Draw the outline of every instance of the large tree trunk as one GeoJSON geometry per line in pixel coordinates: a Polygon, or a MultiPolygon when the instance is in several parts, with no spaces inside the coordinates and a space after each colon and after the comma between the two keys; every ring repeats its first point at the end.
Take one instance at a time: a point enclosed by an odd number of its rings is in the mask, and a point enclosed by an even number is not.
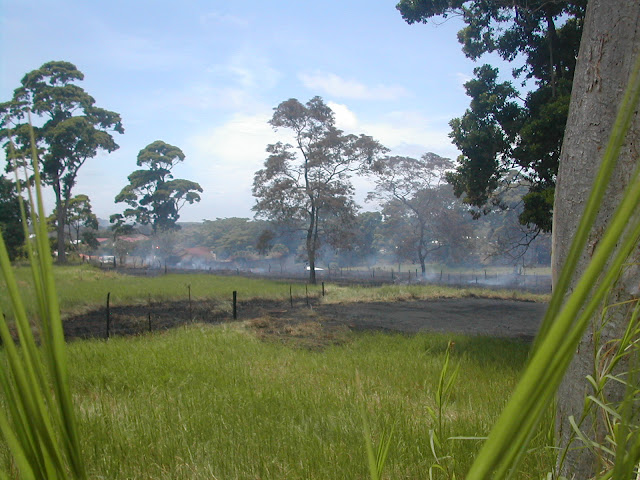
{"type": "MultiPolygon", "coordinates": [[[[636,0],[589,0],[582,40],[575,73],[569,114],[560,161],[554,209],[552,275],[555,281],[567,256],[569,247],[594,179],[634,62],[640,52],[640,3],[636,0]]],[[[573,430],[568,421],[569,416],[579,419],[583,410],[585,394],[593,393],[585,377],[594,371],[594,343],[592,330],[585,335],[558,393],[557,437],[560,447],[567,447],[573,430]]],[[[630,131],[622,149],[618,165],[612,177],[612,186],[607,192],[586,249],[582,254],[578,269],[579,273],[583,271],[620,199],[638,159],[638,146],[640,142],[640,122],[637,111],[630,131]]],[[[598,459],[578,441],[573,441],[560,473],[570,478],[585,479],[594,475],[599,468],[598,459]]],[[[632,298],[640,280],[640,269],[633,267],[627,271],[611,293],[607,305],[632,298]]],[[[625,325],[625,308],[610,310],[610,322],[602,333],[601,343],[620,337],[625,325]]],[[[588,418],[582,428],[590,437],[602,440],[602,431],[588,418]]],[[[621,392],[609,391],[610,398],[615,399],[621,392]]],[[[593,319],[594,328],[601,322],[599,317],[593,319]]]]}

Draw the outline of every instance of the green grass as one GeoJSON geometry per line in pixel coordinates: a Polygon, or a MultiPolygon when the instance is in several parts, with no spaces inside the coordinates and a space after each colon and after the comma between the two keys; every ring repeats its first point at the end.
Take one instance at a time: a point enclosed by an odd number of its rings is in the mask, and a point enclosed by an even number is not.
{"type": "MultiPolygon", "coordinates": [[[[146,304],[150,294],[154,301],[179,300],[186,300],[188,296],[188,284],[191,288],[191,298],[196,299],[212,299],[231,300],[232,290],[237,290],[241,299],[246,300],[258,297],[262,298],[285,299],[289,297],[289,283],[236,276],[232,277],[201,274],[170,274],[153,277],[145,277],[122,275],[112,271],[99,269],[88,265],[80,266],[54,266],[53,271],[58,293],[61,310],[66,313],[104,305],[107,293],[111,291],[111,301],[112,305],[146,304]]],[[[33,288],[29,268],[19,267],[14,270],[19,284],[26,298],[32,297],[33,288]]],[[[0,302],[7,303],[6,293],[0,278],[0,302]]],[[[294,295],[304,296],[304,287],[294,286],[294,295]]]]}
{"type": "Polygon", "coordinates": [[[536,294],[511,290],[497,290],[478,288],[457,288],[440,285],[386,285],[378,287],[358,286],[359,285],[345,286],[329,285],[327,289],[327,295],[323,300],[328,303],[359,302],[388,302],[442,298],[460,298],[473,296],[477,297],[503,299],[510,299],[541,302],[549,301],[549,294],[536,294]]]}
{"type": "MultiPolygon", "coordinates": [[[[205,274],[170,274],[151,277],[122,275],[112,271],[99,269],[89,265],[71,266],[54,266],[53,270],[62,314],[76,314],[103,306],[109,291],[112,305],[146,304],[150,295],[154,301],[186,300],[188,296],[188,285],[190,285],[192,299],[209,299],[231,302],[232,291],[237,290],[239,300],[244,301],[256,298],[283,300],[289,299],[289,288],[291,284],[294,297],[302,298],[307,294],[303,284],[238,276],[220,276],[205,274]]],[[[366,302],[386,302],[438,298],[456,298],[471,296],[538,301],[548,301],[549,296],[515,291],[500,291],[478,288],[457,288],[433,285],[388,285],[380,287],[354,286],[339,286],[329,283],[325,286],[327,295],[321,300],[330,303],[361,301],[366,302]]],[[[28,267],[16,267],[14,271],[19,286],[26,299],[35,297],[28,267]]],[[[5,306],[9,303],[4,283],[0,278],[0,303],[5,306]]],[[[321,285],[308,285],[309,296],[321,297],[321,285]]],[[[35,305],[27,303],[28,315],[33,316],[35,312],[35,305]]]]}
{"type": "MultiPolygon", "coordinates": [[[[342,479],[367,477],[367,462],[360,408],[365,404],[375,442],[387,426],[396,424],[385,472],[386,478],[424,478],[433,460],[429,445],[429,429],[434,427],[426,407],[433,407],[438,380],[449,338],[455,341],[451,362],[461,367],[445,417],[445,428],[448,436],[485,436],[511,393],[529,350],[526,344],[503,340],[432,335],[352,334],[347,343],[316,352],[258,340],[240,324],[229,326],[194,326],[146,336],[96,341],[76,341],[68,346],[71,386],[77,408],[81,438],[90,478],[219,479],[274,478],[342,479]],[[363,398],[356,385],[356,370],[360,380],[363,398]]],[[[462,477],[479,447],[479,441],[451,440],[446,448],[456,459],[456,475],[462,477]]],[[[543,449],[529,455],[518,478],[540,478],[550,467],[554,455],[543,449]]],[[[2,449],[0,469],[9,468],[7,451],[2,449]]]]}

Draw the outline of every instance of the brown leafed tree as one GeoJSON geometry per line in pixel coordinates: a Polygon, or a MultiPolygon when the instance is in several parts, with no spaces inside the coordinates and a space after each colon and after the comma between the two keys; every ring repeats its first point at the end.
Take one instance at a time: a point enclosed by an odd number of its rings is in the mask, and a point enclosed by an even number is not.
{"type": "Polygon", "coordinates": [[[326,227],[330,224],[332,229],[348,224],[355,214],[356,205],[353,199],[354,191],[351,176],[374,162],[386,149],[370,136],[346,134],[335,127],[334,113],[319,97],[314,97],[304,105],[296,99],[288,99],[277,106],[269,123],[276,129],[288,129],[293,136],[293,145],[279,142],[267,146],[268,157],[262,169],[255,173],[253,188],[256,204],[253,208],[257,216],[303,229],[306,235],[305,245],[311,284],[316,282],[316,256],[322,240],[329,242],[333,238],[339,238],[335,231],[328,232],[326,227]]]}
{"type": "Polygon", "coordinates": [[[419,159],[395,156],[381,158],[372,165],[376,186],[375,191],[369,193],[368,199],[375,199],[383,202],[383,213],[389,236],[395,239],[398,257],[416,260],[420,263],[422,274],[426,274],[426,261],[430,254],[445,247],[454,250],[455,247],[468,245],[471,237],[470,228],[463,215],[463,207],[453,194],[452,188],[445,181],[445,173],[454,167],[453,161],[433,153],[426,153],[419,159]]]}

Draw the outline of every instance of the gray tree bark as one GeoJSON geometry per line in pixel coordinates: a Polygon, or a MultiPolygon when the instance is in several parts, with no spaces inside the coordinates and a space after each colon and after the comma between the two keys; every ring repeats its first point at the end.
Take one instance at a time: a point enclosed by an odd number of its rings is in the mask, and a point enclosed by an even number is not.
{"type": "MultiPolygon", "coordinates": [[[[569,114],[560,161],[554,209],[552,267],[555,281],[565,260],[609,136],[629,76],[640,50],[640,2],[636,0],[589,0],[582,40],[577,62],[569,114]]],[[[594,332],[602,319],[598,316],[580,344],[576,355],[558,392],[557,439],[560,447],[570,446],[560,473],[568,478],[584,479],[592,477],[600,470],[600,459],[591,453],[578,441],[570,442],[572,429],[568,422],[569,415],[579,420],[583,410],[585,395],[593,393],[585,377],[594,372],[594,332]]],[[[581,257],[578,272],[582,272],[590,259],[607,223],[619,202],[635,166],[639,162],[640,120],[637,111],[621,153],[619,161],[587,246],[581,257]]],[[[606,303],[610,304],[637,297],[640,278],[640,268],[632,266],[626,270],[606,303]]],[[[620,337],[624,329],[629,307],[611,309],[609,322],[602,332],[601,343],[620,337]]],[[[581,429],[592,438],[602,440],[603,431],[588,417],[581,429]]],[[[607,393],[613,400],[622,393],[613,389],[607,393]]]]}

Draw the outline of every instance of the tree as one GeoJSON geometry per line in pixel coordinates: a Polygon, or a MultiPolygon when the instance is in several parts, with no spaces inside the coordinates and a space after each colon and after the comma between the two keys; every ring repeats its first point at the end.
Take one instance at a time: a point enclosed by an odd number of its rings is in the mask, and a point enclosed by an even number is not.
{"type": "Polygon", "coordinates": [[[255,247],[259,254],[263,256],[267,255],[273,246],[273,241],[275,238],[275,233],[269,229],[264,229],[258,238],[255,247]]]}
{"type": "Polygon", "coordinates": [[[128,176],[129,182],[115,198],[116,203],[124,202],[131,207],[125,210],[122,215],[114,215],[110,218],[111,223],[121,223],[128,218],[140,224],[152,226],[154,234],[164,231],[178,229],[177,222],[179,218],[179,212],[184,205],[199,202],[201,197],[198,193],[203,191],[199,184],[188,180],[180,179],[173,179],[171,172],[174,166],[185,160],[185,156],[181,149],[159,140],[150,144],[140,151],[137,158],[137,165],[147,169],[136,170],[128,176]]]}
{"type": "Polygon", "coordinates": [[[354,232],[350,236],[352,239],[349,243],[347,248],[342,251],[340,256],[342,261],[346,260],[348,264],[353,265],[365,263],[369,266],[376,263],[382,244],[382,234],[383,218],[381,212],[361,212],[356,215],[351,231],[354,232]]]}
{"type": "Polygon", "coordinates": [[[476,78],[464,84],[472,103],[464,115],[451,121],[451,138],[462,153],[458,160],[458,168],[447,177],[458,196],[471,206],[476,217],[500,205],[499,189],[509,171],[517,169],[529,185],[529,192],[524,198],[524,210],[520,217],[520,223],[534,225],[542,231],[550,231],[555,180],[580,38],[587,0],[488,0],[401,0],[396,7],[408,23],[427,22],[434,17],[461,16],[467,25],[457,34],[464,52],[469,58],[476,60],[486,53],[497,52],[506,62],[524,58],[525,63],[512,69],[514,77],[522,80],[530,91],[523,97],[511,82],[498,82],[498,69],[486,64],[473,70],[476,78]]]}
{"type": "MultiPolygon", "coordinates": [[[[88,196],[83,194],[75,196],[69,200],[67,207],[65,219],[65,223],[67,227],[67,233],[69,241],[73,246],[75,242],[81,239],[81,229],[87,229],[98,230],[98,221],[97,216],[93,213],[91,204],[88,196]]],[[[49,219],[57,231],[58,214],[55,208],[49,219]]]]}
{"type": "MultiPolygon", "coordinates": [[[[568,255],[571,239],[577,230],[578,215],[583,209],[614,122],[617,108],[634,66],[634,62],[640,55],[640,2],[624,0],[590,0],[587,11],[583,36],[577,62],[569,115],[561,154],[554,208],[553,243],[553,275],[555,280],[568,255]]],[[[591,394],[591,388],[585,377],[594,373],[594,353],[613,339],[620,338],[628,322],[629,301],[637,302],[637,290],[640,279],[637,247],[632,259],[609,295],[605,319],[607,323],[598,344],[590,330],[583,339],[558,393],[558,439],[562,447],[571,447],[560,472],[568,477],[589,478],[598,472],[598,457],[580,442],[570,444],[572,430],[568,421],[570,415],[579,418],[583,408],[586,394],[591,394]]],[[[585,250],[581,254],[577,272],[583,272],[603,234],[604,228],[619,203],[625,189],[639,163],[637,146],[640,141],[640,116],[636,110],[608,190],[605,195],[585,250]]],[[[601,439],[599,426],[588,419],[580,428],[590,438],[601,439]]],[[[605,394],[614,401],[624,393],[624,386],[617,387],[615,382],[610,382],[605,394]]],[[[598,312],[593,319],[593,331],[603,322],[598,312]]],[[[638,404],[637,397],[633,407],[636,421],[638,404]]]]}
{"type": "Polygon", "coordinates": [[[7,248],[10,260],[14,260],[18,256],[20,249],[25,240],[18,195],[15,183],[5,177],[0,175],[0,232],[7,248]]]}
{"type": "Polygon", "coordinates": [[[253,188],[256,204],[253,208],[257,216],[304,229],[306,233],[305,249],[308,263],[311,283],[316,283],[316,258],[322,239],[328,243],[339,240],[339,231],[346,229],[354,217],[356,208],[353,198],[354,190],[350,177],[354,172],[363,170],[384,152],[385,148],[369,136],[346,135],[335,127],[334,114],[320,97],[314,97],[304,105],[296,99],[290,99],[278,104],[269,123],[276,129],[284,128],[292,131],[295,145],[276,143],[267,146],[268,157],[263,168],[255,174],[253,188]],[[331,221],[331,231],[326,227],[331,221]]]}
{"type": "MultiPolygon", "coordinates": [[[[34,114],[43,122],[41,126],[34,126],[35,137],[41,160],[43,182],[52,187],[55,195],[55,207],[58,215],[57,226],[58,261],[63,264],[66,260],[65,245],[65,219],[79,170],[88,159],[95,157],[100,150],[112,152],[119,148],[110,132],[124,133],[119,114],[95,106],[95,99],[73,82],[82,81],[85,76],[72,63],[60,61],[52,61],[25,75],[21,82],[22,86],[16,89],[11,101],[0,104],[0,137],[13,139],[18,155],[30,158],[30,130],[27,120],[28,112],[34,114]]],[[[7,140],[5,147],[9,161],[8,168],[13,168],[14,155],[7,140]]]]}
{"type": "Polygon", "coordinates": [[[470,232],[464,231],[465,221],[459,214],[460,210],[451,192],[451,187],[445,184],[444,174],[454,166],[452,161],[432,153],[426,153],[419,159],[395,156],[382,158],[373,164],[372,169],[376,176],[375,180],[376,186],[375,191],[369,194],[369,198],[383,201],[383,214],[390,235],[394,237],[399,257],[416,260],[420,263],[422,274],[426,274],[426,259],[433,252],[446,246],[468,243],[470,232]],[[452,228],[458,224],[461,228],[452,228]],[[455,220],[451,221],[453,215],[455,220]]]}

